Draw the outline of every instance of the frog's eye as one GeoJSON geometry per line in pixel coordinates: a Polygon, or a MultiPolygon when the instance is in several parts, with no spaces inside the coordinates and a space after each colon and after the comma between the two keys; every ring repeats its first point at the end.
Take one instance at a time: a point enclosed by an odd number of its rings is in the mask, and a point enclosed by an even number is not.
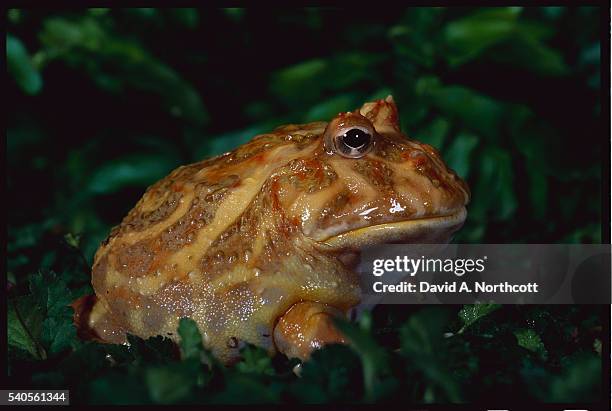
{"type": "Polygon", "coordinates": [[[368,153],[372,146],[373,140],[373,131],[363,127],[357,127],[353,126],[353,127],[342,130],[334,137],[334,145],[337,152],[345,157],[354,158],[359,158],[368,153]]]}

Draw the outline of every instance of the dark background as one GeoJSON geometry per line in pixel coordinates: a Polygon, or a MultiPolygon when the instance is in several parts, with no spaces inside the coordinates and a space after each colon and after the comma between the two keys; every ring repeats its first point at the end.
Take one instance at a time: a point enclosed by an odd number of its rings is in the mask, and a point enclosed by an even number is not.
{"type": "MultiPolygon", "coordinates": [[[[9,9],[7,19],[7,63],[10,82],[3,93],[9,103],[7,133],[8,276],[10,292],[21,298],[30,291],[30,298],[43,288],[32,273],[58,271],[76,297],[88,291],[89,268],[99,243],[141,197],[146,187],[167,174],[172,168],[230,150],[277,125],[329,119],[340,111],[352,110],[366,101],[392,94],[398,104],[402,129],[411,137],[440,149],[446,162],[468,181],[473,195],[465,227],[457,235],[455,242],[481,243],[589,243],[602,241],[602,160],[606,136],[601,124],[600,10],[593,7],[543,7],[543,8],[410,8],[374,7],[284,9],[89,9],[89,10],[9,9]]],[[[520,331],[534,316],[553,322],[543,328],[535,328],[544,345],[530,345],[546,366],[529,364],[527,374],[507,364],[482,368],[495,362],[494,345],[470,355],[481,360],[472,369],[491,393],[507,394],[518,377],[524,385],[551,375],[574,375],[550,384],[541,393],[523,393],[545,401],[592,398],[599,368],[592,363],[599,311],[566,307],[532,312],[510,307],[495,311],[490,324],[522,348],[533,335],[520,331]],[[571,396],[563,384],[575,378],[585,383],[571,396]],[[585,360],[561,360],[582,350],[590,351],[585,360]],[[509,367],[509,374],[497,375],[490,370],[509,367]],[[550,356],[540,357],[545,345],[550,356]]],[[[412,397],[426,402],[478,397],[466,387],[461,396],[443,384],[442,392],[428,373],[412,397]]],[[[376,312],[379,342],[398,343],[382,331],[396,328],[410,317],[376,312]]],[[[42,345],[26,339],[25,351],[43,348],[50,353],[79,344],[54,341],[42,325],[42,345]]],[[[23,366],[25,379],[64,357],[23,366]]],[[[484,326],[476,334],[493,332],[484,326]]]]}

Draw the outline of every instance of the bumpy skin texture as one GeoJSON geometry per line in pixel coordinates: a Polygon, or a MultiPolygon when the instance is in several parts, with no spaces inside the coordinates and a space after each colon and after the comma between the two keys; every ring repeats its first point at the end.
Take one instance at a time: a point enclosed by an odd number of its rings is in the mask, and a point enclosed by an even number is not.
{"type": "MultiPolygon", "coordinates": [[[[299,308],[288,314],[293,305],[303,302],[315,302],[326,311],[345,313],[360,302],[359,278],[344,264],[342,256],[365,245],[387,240],[446,241],[463,223],[469,192],[465,183],[446,167],[435,149],[407,138],[399,129],[396,104],[389,98],[366,104],[352,113],[342,113],[329,122],[281,126],[268,134],[260,135],[229,153],[197,163],[180,167],[148,189],[142,198],[102,244],[95,255],[92,278],[97,299],[87,319],[88,327],[103,341],[124,343],[127,332],[143,337],[162,335],[175,339],[179,318],[188,316],[196,321],[207,345],[226,364],[236,358],[242,345],[248,342],[267,348],[271,352],[282,346],[285,353],[307,352],[289,347],[295,339],[288,330],[309,331],[300,326],[299,308]],[[335,153],[329,144],[338,129],[354,122],[366,122],[375,130],[372,149],[362,158],[348,158],[335,153]]],[[[329,321],[325,320],[313,334],[325,332],[329,321]]],[[[330,330],[330,342],[340,338],[330,330]]]]}

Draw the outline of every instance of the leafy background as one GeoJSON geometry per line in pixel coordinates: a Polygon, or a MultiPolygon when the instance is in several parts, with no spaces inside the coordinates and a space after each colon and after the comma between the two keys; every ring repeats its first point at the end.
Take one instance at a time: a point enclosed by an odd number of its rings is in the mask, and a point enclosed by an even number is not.
{"type": "Polygon", "coordinates": [[[455,241],[493,243],[552,243],[601,242],[601,231],[600,10],[589,7],[504,8],[286,9],[274,13],[261,9],[84,9],[78,10],[10,9],[7,16],[8,120],[7,144],[8,228],[8,375],[15,386],[71,387],[73,401],[105,403],[410,401],[415,402],[466,402],[485,398],[551,401],[594,401],[600,397],[602,310],[598,307],[481,306],[413,308],[382,306],[356,324],[339,324],[351,341],[350,347],[332,346],[320,351],[295,375],[292,362],[281,356],[270,358],[254,347],[246,348],[243,361],[231,369],[220,367],[203,347],[197,330],[187,319],[181,323],[181,349],[160,337],[144,341],[132,336],[130,347],[84,343],[76,338],[69,302],[91,291],[89,276],[93,255],[101,240],[141,196],[145,188],[177,166],[227,151],[280,124],[328,119],[340,111],[354,109],[367,100],[393,94],[399,106],[402,128],[410,136],[439,148],[448,164],[467,180],[473,192],[468,219],[455,241]]]}

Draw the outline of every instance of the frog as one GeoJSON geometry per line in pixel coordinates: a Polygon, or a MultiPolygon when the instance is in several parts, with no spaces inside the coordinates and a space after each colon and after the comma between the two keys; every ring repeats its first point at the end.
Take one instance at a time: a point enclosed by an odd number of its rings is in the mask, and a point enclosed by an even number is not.
{"type": "Polygon", "coordinates": [[[408,137],[400,129],[398,108],[392,96],[367,102],[353,111],[342,112],[327,121],[282,125],[224,154],[180,167],[146,189],[143,196],[101,244],[94,257],[91,280],[95,294],[75,305],[75,322],[81,334],[105,343],[126,344],[128,333],[143,338],[161,335],[178,342],[177,328],[182,317],[196,322],[206,348],[224,364],[234,364],[240,357],[241,349],[249,344],[263,348],[272,355],[279,352],[293,359],[308,360],[312,352],[328,344],[347,344],[347,340],[336,326],[337,317],[347,319],[361,300],[360,280],[351,261],[366,246],[390,243],[447,244],[466,219],[470,192],[466,182],[447,166],[436,148],[408,137]]]}

